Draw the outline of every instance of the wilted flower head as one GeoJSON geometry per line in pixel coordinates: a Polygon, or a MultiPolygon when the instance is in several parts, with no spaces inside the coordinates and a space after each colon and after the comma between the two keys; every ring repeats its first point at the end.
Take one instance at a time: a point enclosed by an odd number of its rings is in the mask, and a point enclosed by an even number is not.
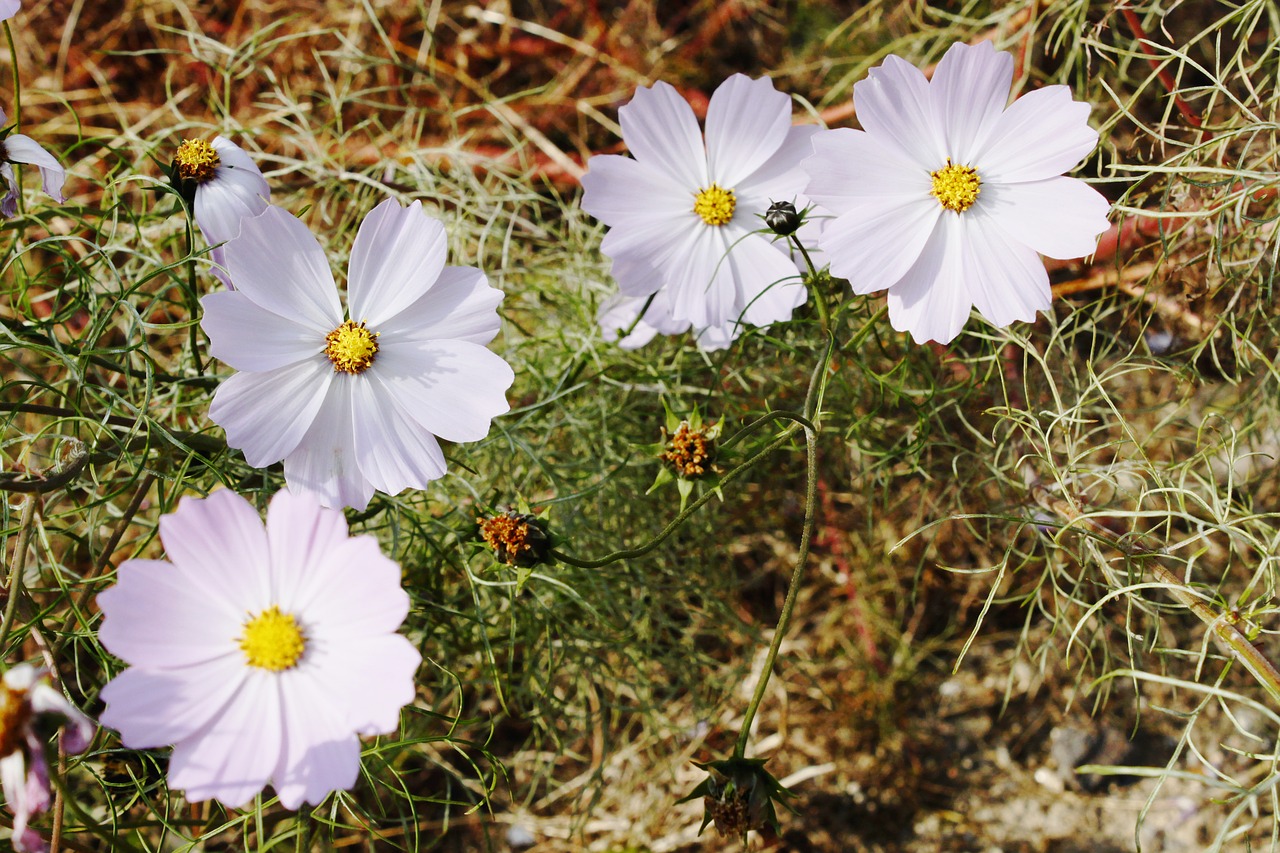
{"type": "Polygon", "coordinates": [[[506,511],[479,517],[477,523],[480,536],[501,562],[511,566],[528,568],[547,561],[552,542],[545,519],[527,512],[520,512],[510,506],[506,511]]]}
{"type": "Polygon", "coordinates": [[[745,839],[747,832],[761,830],[767,826],[775,831],[779,829],[775,801],[790,809],[785,799],[795,796],[779,783],[764,767],[766,759],[735,758],[696,764],[710,775],[687,796],[677,802],[685,802],[702,797],[705,811],[700,831],[712,822],[721,836],[745,839]]]}
{"type": "MultiPolygon", "coordinates": [[[[8,190],[0,201],[0,214],[11,218],[17,211],[18,186],[12,163],[35,165],[39,168],[44,192],[60,203],[64,202],[63,186],[65,181],[65,170],[51,154],[27,135],[11,133],[0,140],[0,174],[8,185],[8,190]]],[[[8,121],[5,113],[0,109],[0,125],[8,121]]]]}
{"type": "Polygon", "coordinates": [[[55,725],[63,728],[61,736],[62,747],[68,753],[80,753],[87,747],[97,726],[75,707],[50,683],[48,671],[25,663],[9,669],[3,676],[0,698],[0,777],[6,802],[14,815],[12,841],[14,849],[23,853],[49,850],[49,845],[28,823],[31,816],[47,810],[51,801],[47,743],[41,733],[46,719],[52,719],[55,725]]]}
{"type": "Polygon", "coordinates": [[[211,143],[201,139],[187,139],[178,148],[171,166],[171,181],[192,208],[196,222],[207,243],[213,246],[210,256],[214,264],[212,271],[224,284],[232,285],[226,266],[223,243],[237,236],[244,221],[263,212],[270,203],[270,189],[260,170],[244,151],[223,136],[216,136],[211,143]]]}
{"type": "Polygon", "coordinates": [[[167,778],[193,802],[214,798],[233,808],[245,804],[270,783],[286,808],[319,802],[332,791],[354,786],[360,769],[360,735],[392,733],[399,727],[400,708],[415,698],[414,676],[422,657],[397,630],[410,609],[398,565],[383,555],[374,537],[350,535],[342,512],[321,507],[313,496],[280,491],[270,502],[265,526],[251,503],[222,489],[203,499],[183,498],[174,513],[160,517],[160,533],[169,561],[134,559],[121,564],[118,583],[96,598],[104,618],[99,634],[103,646],[130,665],[103,688],[103,725],[118,729],[125,746],[137,749],[174,745],[167,778]]]}
{"type": "Polygon", "coordinates": [[[666,442],[660,457],[678,477],[686,479],[697,479],[711,475],[715,471],[714,461],[716,450],[715,440],[719,436],[722,424],[718,422],[708,425],[703,424],[697,410],[688,419],[680,421],[674,428],[664,427],[666,442]]]}
{"type": "Polygon", "coordinates": [[[914,340],[948,342],[957,335],[974,307],[997,327],[1031,319],[1050,306],[1051,289],[1040,255],[1065,260],[1094,252],[1098,236],[1108,227],[1109,202],[1084,181],[1062,176],[1096,146],[1099,134],[1088,126],[1089,105],[1073,101],[1067,86],[1046,86],[1007,105],[1014,64],[1013,57],[984,42],[977,45],[955,44],[947,51],[930,80],[904,60],[892,55],[854,86],[854,99],[863,129],[824,130],[813,138],[814,154],[802,164],[811,177],[805,192],[834,215],[819,237],[834,274],[848,279],[856,294],[886,290],[890,320],[895,329],[909,331],[914,340]]]}

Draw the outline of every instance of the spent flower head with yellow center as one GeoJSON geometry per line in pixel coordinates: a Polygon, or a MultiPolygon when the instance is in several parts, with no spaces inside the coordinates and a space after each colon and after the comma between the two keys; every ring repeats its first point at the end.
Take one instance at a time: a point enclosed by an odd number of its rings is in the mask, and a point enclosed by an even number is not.
{"type": "Polygon", "coordinates": [[[325,253],[306,226],[280,208],[270,207],[224,247],[235,290],[204,296],[202,324],[213,355],[239,371],[219,386],[210,407],[210,418],[225,429],[229,446],[242,450],[248,464],[261,468],[282,460],[289,488],[316,494],[325,505],[365,509],[376,489],[393,495],[407,488],[422,488],[445,473],[445,457],[436,437],[457,443],[484,439],[493,418],[509,410],[505,393],[515,377],[505,361],[485,347],[499,331],[498,305],[503,297],[477,268],[445,266],[447,241],[443,225],[424,212],[419,201],[406,208],[391,199],[376,206],[362,221],[350,255],[345,309],[325,253]]]}
{"type": "Polygon", "coordinates": [[[893,55],[853,87],[861,129],[822,130],[813,140],[814,154],[802,164],[811,177],[805,192],[833,215],[818,238],[835,275],[847,278],[856,294],[886,290],[891,324],[919,341],[948,342],[957,335],[974,307],[996,327],[1034,319],[1037,312],[1050,308],[1051,292],[1041,255],[1065,260],[1093,253],[1099,235],[1108,228],[1109,202],[1083,181],[1063,176],[1097,145],[1098,134],[1087,125],[1089,105],[1074,101],[1067,86],[1046,86],[1007,105],[1014,58],[985,42],[975,45],[955,44],[946,52],[929,81],[916,67],[893,55]]]}
{"type": "Polygon", "coordinates": [[[631,102],[618,110],[623,136],[632,156],[602,155],[590,158],[581,207],[610,227],[600,247],[609,258],[624,301],[613,301],[600,317],[602,329],[616,338],[622,315],[629,312],[631,322],[643,314],[645,341],[655,333],[676,334],[692,328],[704,349],[728,344],[745,325],[764,326],[789,319],[794,309],[805,301],[806,293],[786,244],[760,232],[760,219],[774,198],[799,200],[805,178],[798,168],[816,128],[791,125],[791,98],[775,89],[768,79],[752,80],[740,74],[728,78],[714,91],[707,109],[705,139],[690,105],[666,82],[637,90],[631,102]],[[651,308],[641,303],[652,295],[651,308]]]}
{"type": "Polygon", "coordinates": [[[478,535],[499,561],[513,567],[528,568],[545,563],[553,563],[550,553],[555,543],[545,514],[532,514],[523,503],[520,507],[509,507],[505,510],[482,515],[476,519],[478,535]]]}
{"type": "Polygon", "coordinates": [[[233,285],[226,267],[224,243],[238,235],[243,224],[264,211],[270,203],[270,189],[261,172],[248,154],[223,136],[216,136],[211,142],[198,138],[184,140],[176,149],[170,169],[170,181],[191,208],[196,222],[207,243],[211,246],[212,273],[225,284],[233,285]]]}
{"type": "Polygon", "coordinates": [[[408,613],[409,601],[401,586],[401,571],[370,536],[350,537],[343,513],[322,507],[312,496],[281,491],[270,502],[265,527],[253,505],[226,489],[202,499],[182,498],[175,512],[160,518],[160,536],[169,561],[134,559],[121,564],[117,584],[97,597],[104,619],[98,635],[103,645],[130,666],[103,688],[102,724],[119,730],[123,744],[136,750],[173,744],[168,783],[194,802],[214,798],[231,807],[244,805],[270,783],[285,806],[293,809],[354,785],[359,771],[360,736],[395,732],[401,708],[413,700],[420,653],[396,631],[408,613]]]}
{"type": "Polygon", "coordinates": [[[645,448],[662,463],[656,478],[646,493],[651,493],[667,483],[674,481],[680,494],[682,511],[693,491],[695,481],[706,479],[721,473],[721,468],[715,464],[717,451],[716,442],[723,428],[723,420],[705,424],[699,407],[695,406],[686,418],[676,415],[664,397],[665,423],[662,429],[662,442],[645,448]]]}

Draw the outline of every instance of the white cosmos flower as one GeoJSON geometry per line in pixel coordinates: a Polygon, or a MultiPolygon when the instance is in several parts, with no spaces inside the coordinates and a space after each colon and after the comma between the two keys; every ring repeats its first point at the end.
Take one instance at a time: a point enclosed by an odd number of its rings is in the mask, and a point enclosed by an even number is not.
{"type": "Polygon", "coordinates": [[[787,319],[807,296],[784,242],[756,232],[764,227],[761,217],[773,200],[804,201],[800,196],[805,180],[798,163],[808,152],[814,127],[791,127],[791,98],[775,90],[770,80],[734,75],[721,84],[712,96],[707,112],[705,142],[691,107],[666,82],[637,90],[633,100],[618,111],[624,139],[633,157],[605,155],[592,157],[583,179],[582,208],[611,227],[600,248],[612,259],[612,271],[624,297],[644,297],[662,291],[669,325],[722,331],[727,323],[742,321],[759,327],[787,319]]]}
{"type": "MultiPolygon", "coordinates": [[[[43,191],[60,203],[64,202],[63,186],[65,181],[65,170],[51,154],[31,138],[22,134],[11,134],[0,141],[0,175],[7,184],[7,191],[0,201],[0,214],[7,218],[14,216],[17,211],[17,200],[19,189],[12,164],[19,163],[37,166],[40,172],[43,191]]],[[[8,122],[5,113],[0,109],[0,126],[8,122]]]]}
{"type": "MultiPolygon", "coordinates": [[[[690,322],[673,320],[666,292],[661,290],[646,297],[630,297],[615,293],[602,303],[597,313],[597,319],[604,340],[616,343],[625,350],[635,350],[650,342],[657,334],[670,335],[681,334],[690,330],[690,322]]],[[[695,342],[702,351],[715,351],[727,348],[745,329],[742,323],[733,319],[717,327],[710,327],[695,331],[695,342]]]]}
{"type": "Polygon", "coordinates": [[[343,513],[321,507],[313,496],[278,492],[270,503],[265,526],[250,502],[225,489],[203,499],[182,498],[175,513],[160,517],[160,536],[169,560],[131,559],[120,565],[117,584],[96,597],[104,618],[98,634],[103,646],[130,665],[103,688],[102,724],[117,729],[125,746],[136,749],[174,745],[167,778],[193,802],[216,798],[231,808],[244,805],[270,782],[285,806],[296,810],[303,802],[318,803],[333,790],[352,788],[359,772],[360,736],[396,732],[402,707],[413,701],[420,654],[397,630],[409,611],[409,599],[401,587],[401,567],[383,555],[371,536],[350,537],[343,513]]]}
{"type": "Polygon", "coordinates": [[[1006,108],[1013,70],[1013,58],[984,42],[975,46],[956,43],[947,51],[929,82],[918,69],[893,55],[853,87],[861,129],[824,131],[813,139],[814,155],[803,162],[810,179],[806,193],[836,216],[826,224],[820,242],[835,275],[848,279],[857,294],[888,290],[889,317],[895,329],[909,331],[916,341],[950,341],[961,329],[974,305],[994,325],[1033,320],[1037,311],[1049,309],[1051,296],[1047,274],[1037,253],[1063,260],[1093,253],[1099,234],[1108,228],[1108,201],[1083,181],[1062,176],[1095,147],[1098,136],[1087,124],[1089,105],[1073,101],[1068,88],[1057,84],[1029,93],[1006,108]]]}
{"type": "Polygon", "coordinates": [[[389,198],[369,213],[361,224],[351,253],[347,286],[349,313],[345,312],[324,251],[303,223],[275,206],[246,223],[239,237],[226,244],[226,260],[237,289],[204,296],[202,326],[210,339],[212,354],[240,372],[221,384],[210,406],[210,417],[225,429],[229,446],[241,449],[250,465],[260,468],[282,460],[290,489],[315,493],[325,505],[365,508],[376,489],[391,494],[425,485],[446,473],[445,457],[435,437],[461,443],[486,437],[492,418],[509,410],[505,392],[515,377],[504,360],[486,348],[500,328],[496,309],[503,297],[476,268],[446,266],[446,235],[440,222],[424,214],[419,201],[406,208],[389,198]]]}
{"type": "Polygon", "coordinates": [[[212,271],[224,284],[231,285],[226,268],[224,244],[238,235],[243,221],[261,214],[270,203],[270,189],[259,168],[243,150],[222,136],[216,136],[211,144],[201,139],[186,140],[177,149],[173,165],[175,175],[181,183],[194,188],[194,217],[207,243],[213,246],[210,257],[214,265],[212,271]]]}
{"type": "Polygon", "coordinates": [[[0,21],[6,20],[13,17],[20,10],[21,6],[20,0],[0,0],[0,21]]]}

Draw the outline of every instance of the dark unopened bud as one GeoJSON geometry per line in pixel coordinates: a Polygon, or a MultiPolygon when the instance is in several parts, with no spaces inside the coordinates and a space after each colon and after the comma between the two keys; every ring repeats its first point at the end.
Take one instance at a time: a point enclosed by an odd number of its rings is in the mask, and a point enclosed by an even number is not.
{"type": "Polygon", "coordinates": [[[787,236],[793,234],[801,225],[803,218],[792,202],[781,201],[772,203],[764,215],[764,220],[767,226],[775,233],[781,236],[787,236]]]}
{"type": "Polygon", "coordinates": [[[477,519],[480,536],[494,552],[499,561],[511,566],[529,568],[546,561],[551,547],[550,537],[543,521],[532,514],[518,513],[511,509],[490,517],[477,519]]]}

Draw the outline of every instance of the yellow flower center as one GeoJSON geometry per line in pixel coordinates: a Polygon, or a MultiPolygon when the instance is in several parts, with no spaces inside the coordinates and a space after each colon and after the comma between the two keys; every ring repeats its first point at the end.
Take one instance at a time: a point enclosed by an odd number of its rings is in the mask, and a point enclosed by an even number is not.
{"type": "Polygon", "coordinates": [[[975,203],[980,191],[981,181],[975,169],[968,166],[954,165],[948,157],[947,166],[931,173],[932,183],[931,193],[945,209],[960,213],[968,209],[975,203]]]}
{"type": "Polygon", "coordinates": [[[176,151],[174,162],[174,166],[180,178],[202,183],[212,179],[221,161],[219,156],[211,144],[201,139],[185,140],[176,151]]]}
{"type": "Polygon", "coordinates": [[[306,638],[294,615],[280,612],[279,606],[273,606],[246,621],[239,643],[249,665],[274,672],[278,672],[295,667],[306,649],[306,638]]]}
{"type": "Polygon", "coordinates": [[[355,375],[363,372],[371,366],[379,349],[377,341],[378,333],[370,332],[362,322],[358,323],[348,320],[326,335],[325,354],[333,364],[335,372],[342,372],[355,375]]]}
{"type": "Polygon", "coordinates": [[[699,191],[696,195],[693,209],[707,225],[716,226],[722,226],[732,220],[736,207],[736,198],[733,190],[721,188],[718,184],[713,183],[708,187],[699,191]]]}

